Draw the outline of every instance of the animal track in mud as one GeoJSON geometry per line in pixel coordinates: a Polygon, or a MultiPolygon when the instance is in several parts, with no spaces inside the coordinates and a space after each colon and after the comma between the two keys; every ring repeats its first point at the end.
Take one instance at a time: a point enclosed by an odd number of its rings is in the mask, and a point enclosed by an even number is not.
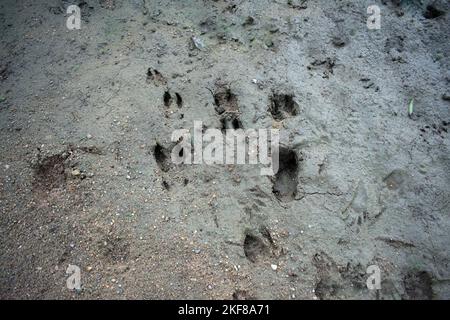
{"type": "Polygon", "coordinates": [[[270,104],[269,109],[271,114],[274,119],[280,121],[287,118],[291,116],[295,116],[299,113],[299,108],[298,104],[294,101],[294,95],[286,94],[274,94],[270,97],[270,104]]]}
{"type": "Polygon", "coordinates": [[[158,143],[154,146],[153,152],[156,162],[159,168],[164,172],[170,171],[171,165],[170,155],[169,151],[158,143]]]}
{"type": "Polygon", "coordinates": [[[65,169],[66,169],[65,163],[66,157],[60,154],[56,154],[51,156],[47,157],[40,161],[40,162],[35,169],[34,176],[35,180],[34,183],[34,187],[48,191],[57,188],[64,186],[66,181],[65,169]]]}
{"type": "Polygon", "coordinates": [[[245,235],[244,244],[243,246],[245,255],[250,262],[256,263],[262,258],[273,254],[275,249],[277,249],[274,241],[268,228],[264,226],[260,226],[259,230],[256,232],[251,232],[247,231],[245,235]]]}
{"type": "Polygon", "coordinates": [[[445,11],[441,10],[437,8],[432,4],[431,4],[426,7],[426,10],[423,15],[426,19],[434,19],[439,17],[445,14],[445,11]]]}
{"type": "Polygon", "coordinates": [[[433,298],[432,279],[430,275],[425,271],[418,272],[411,272],[406,275],[403,279],[406,294],[408,299],[415,300],[426,300],[426,299],[430,300],[433,298]]]}
{"type": "MultiPolygon", "coordinates": [[[[341,218],[345,221],[347,226],[354,232],[359,233],[375,223],[380,218],[384,211],[384,208],[380,206],[376,189],[372,186],[361,181],[359,181],[354,189],[352,197],[341,213],[341,218]]],[[[391,190],[398,188],[403,184],[406,177],[405,173],[401,170],[393,170],[384,180],[387,188],[391,190]]]]}
{"type": "Polygon", "coordinates": [[[278,199],[284,202],[289,202],[295,199],[295,197],[297,194],[298,176],[299,166],[299,159],[295,151],[285,147],[280,146],[279,155],[279,169],[278,171],[273,179],[273,186],[272,191],[278,199]]]}
{"type": "Polygon", "coordinates": [[[324,252],[320,252],[315,254],[312,261],[317,270],[319,280],[316,284],[315,289],[315,293],[319,299],[336,299],[336,297],[341,298],[348,289],[360,291],[365,290],[366,278],[366,273],[364,268],[359,263],[355,265],[349,263],[345,266],[340,266],[329,256],[324,252]]]}
{"type": "MultiPolygon", "coordinates": [[[[165,91],[163,97],[163,99],[165,107],[170,107],[172,104],[174,99],[173,98],[169,91],[165,91]]],[[[175,100],[178,107],[179,108],[181,108],[183,105],[183,101],[181,96],[179,93],[175,93],[175,100]]]]}
{"type": "Polygon", "coordinates": [[[152,83],[152,82],[157,86],[163,85],[164,87],[167,83],[167,81],[165,78],[158,70],[150,68],[148,68],[147,73],[147,77],[146,79],[147,83],[152,83]]]}
{"type": "Polygon", "coordinates": [[[233,115],[226,115],[222,117],[221,116],[220,122],[221,120],[221,128],[222,130],[231,129],[237,130],[238,129],[243,129],[242,123],[241,122],[238,117],[237,117],[233,115]]]}
{"type": "Polygon", "coordinates": [[[254,263],[258,261],[260,257],[265,256],[269,254],[269,249],[268,247],[260,237],[252,234],[247,233],[245,237],[244,242],[244,252],[247,259],[254,263]]]}
{"type": "Polygon", "coordinates": [[[326,79],[328,79],[330,75],[334,73],[334,68],[336,64],[336,63],[335,59],[331,58],[327,58],[323,60],[316,59],[309,65],[307,67],[308,70],[324,69],[322,77],[326,79]]]}
{"type": "Polygon", "coordinates": [[[176,99],[176,103],[179,108],[181,108],[183,104],[183,101],[181,95],[179,93],[175,93],[176,99]]]}
{"type": "Polygon", "coordinates": [[[163,96],[164,105],[167,107],[169,107],[170,106],[172,102],[172,98],[169,92],[167,91],[166,90],[163,96]]]}
{"type": "Polygon", "coordinates": [[[243,209],[247,216],[251,219],[256,214],[260,213],[262,208],[267,207],[266,201],[272,197],[261,189],[258,185],[244,191],[249,192],[249,196],[246,195],[245,199],[239,199],[238,202],[240,204],[244,207],[243,209]]]}
{"type": "Polygon", "coordinates": [[[241,122],[239,118],[239,110],[238,101],[237,97],[226,84],[220,83],[216,85],[216,89],[213,94],[215,106],[216,113],[220,116],[221,128],[222,130],[231,129],[242,129],[243,127],[241,122]]]}
{"type": "Polygon", "coordinates": [[[216,112],[220,115],[226,112],[235,112],[239,111],[238,102],[237,96],[233,93],[232,93],[230,88],[223,84],[218,84],[216,90],[214,94],[214,99],[216,107],[215,108],[216,112]]]}
{"type": "Polygon", "coordinates": [[[402,63],[406,62],[405,61],[405,59],[402,53],[403,53],[404,49],[404,44],[405,36],[401,35],[397,35],[390,38],[387,38],[385,45],[385,52],[388,54],[392,61],[402,63]]]}
{"type": "Polygon", "coordinates": [[[426,139],[423,134],[429,133],[433,133],[431,134],[437,135],[444,139],[446,134],[448,133],[448,127],[450,123],[449,121],[443,121],[439,124],[425,125],[424,127],[420,128],[421,133],[420,134],[424,141],[426,141],[426,139]]]}
{"type": "Polygon", "coordinates": [[[359,80],[363,83],[363,87],[364,89],[368,89],[373,88],[377,93],[380,89],[379,90],[379,86],[376,85],[375,82],[368,78],[363,78],[359,80]]]}
{"type": "Polygon", "coordinates": [[[333,259],[323,252],[319,252],[314,255],[313,260],[313,264],[316,268],[319,276],[319,280],[316,284],[315,289],[315,293],[320,300],[334,298],[340,289],[339,278],[339,272],[336,264],[333,259]]]}

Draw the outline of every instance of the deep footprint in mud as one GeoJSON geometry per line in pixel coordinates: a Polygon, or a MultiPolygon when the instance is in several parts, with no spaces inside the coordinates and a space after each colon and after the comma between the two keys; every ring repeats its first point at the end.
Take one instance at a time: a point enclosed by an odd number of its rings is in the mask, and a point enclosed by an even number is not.
{"type": "Polygon", "coordinates": [[[180,109],[183,105],[183,100],[180,94],[179,93],[175,93],[177,107],[178,106],[180,109]]]}
{"type": "Polygon", "coordinates": [[[280,121],[289,117],[298,115],[299,110],[299,106],[295,101],[293,95],[287,94],[273,94],[270,99],[270,103],[269,110],[272,115],[273,119],[280,121]]]}
{"type": "Polygon", "coordinates": [[[439,17],[445,15],[445,11],[441,10],[432,4],[431,4],[426,7],[426,11],[423,14],[423,16],[427,19],[434,19],[439,17]]]}
{"type": "Polygon", "coordinates": [[[279,169],[274,178],[273,179],[273,186],[272,191],[279,200],[285,202],[289,202],[295,199],[297,193],[298,179],[299,163],[299,159],[296,153],[292,150],[284,147],[280,147],[279,158],[279,169]]]}
{"type": "Polygon", "coordinates": [[[169,92],[170,91],[165,91],[163,97],[163,99],[165,107],[170,107],[171,103],[172,105],[172,100],[173,100],[169,92]]]}
{"type": "Polygon", "coordinates": [[[270,252],[269,248],[260,237],[257,236],[249,233],[247,233],[244,240],[244,251],[245,255],[250,262],[256,263],[260,258],[269,254],[270,252]]]}
{"type": "Polygon", "coordinates": [[[159,168],[164,172],[166,172],[170,170],[171,166],[171,162],[170,155],[168,150],[158,143],[154,146],[153,152],[155,159],[156,162],[159,168]]]}
{"type": "MultiPolygon", "coordinates": [[[[164,106],[167,108],[169,108],[172,104],[174,100],[174,98],[170,93],[169,91],[165,91],[163,97],[164,106]]],[[[174,93],[176,105],[180,108],[183,106],[183,100],[180,94],[176,92],[174,93]]]]}

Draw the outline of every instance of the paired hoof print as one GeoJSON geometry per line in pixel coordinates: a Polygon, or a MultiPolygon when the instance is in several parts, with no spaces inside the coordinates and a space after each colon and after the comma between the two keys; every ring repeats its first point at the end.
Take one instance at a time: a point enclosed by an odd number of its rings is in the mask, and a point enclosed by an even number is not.
{"type": "Polygon", "coordinates": [[[307,67],[308,70],[323,70],[323,73],[322,78],[327,79],[334,73],[334,69],[336,65],[336,60],[333,58],[327,58],[323,59],[316,59],[311,63],[307,67]]]}
{"type": "Polygon", "coordinates": [[[213,94],[216,114],[220,117],[221,127],[222,131],[229,129],[243,129],[242,123],[239,117],[239,109],[237,97],[226,84],[218,84],[214,93],[213,94]]]}
{"type": "Polygon", "coordinates": [[[284,147],[280,147],[279,158],[279,169],[277,173],[273,179],[273,186],[272,190],[274,194],[280,201],[285,202],[289,202],[295,199],[297,192],[298,181],[299,163],[299,159],[296,153],[292,150],[284,147]]]}
{"type": "Polygon", "coordinates": [[[299,111],[299,106],[295,101],[293,95],[285,94],[273,94],[270,99],[270,103],[269,110],[272,115],[273,119],[280,121],[290,117],[298,115],[299,111]]]}
{"type": "Polygon", "coordinates": [[[222,117],[221,117],[220,121],[222,126],[221,127],[222,131],[229,129],[233,129],[235,130],[239,129],[243,129],[242,123],[241,122],[239,118],[233,115],[226,115],[222,117]]]}
{"type": "Polygon", "coordinates": [[[225,85],[221,84],[222,85],[217,85],[216,90],[213,95],[215,104],[215,109],[217,114],[221,115],[224,113],[237,112],[239,111],[238,102],[237,96],[225,85]]]}
{"type": "Polygon", "coordinates": [[[147,73],[146,81],[148,84],[152,83],[156,85],[157,86],[164,86],[168,83],[167,82],[165,78],[158,70],[150,68],[148,68],[147,73]]]}
{"type": "Polygon", "coordinates": [[[183,105],[183,101],[181,95],[178,93],[174,93],[174,96],[171,95],[169,91],[165,91],[163,98],[164,105],[165,107],[169,107],[172,105],[174,98],[176,102],[176,104],[180,109],[183,105]]]}

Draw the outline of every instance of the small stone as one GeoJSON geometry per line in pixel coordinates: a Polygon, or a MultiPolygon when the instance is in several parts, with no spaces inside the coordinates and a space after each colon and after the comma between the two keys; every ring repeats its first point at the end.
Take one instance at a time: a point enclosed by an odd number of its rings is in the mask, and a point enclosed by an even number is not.
{"type": "Polygon", "coordinates": [[[198,38],[200,37],[193,36],[191,39],[193,47],[193,48],[191,49],[196,48],[200,50],[203,50],[205,47],[205,45],[202,39],[198,38]]]}
{"type": "Polygon", "coordinates": [[[275,264],[271,264],[271,267],[273,271],[276,271],[278,268],[279,267],[275,264]]]}
{"type": "Polygon", "coordinates": [[[86,138],[87,136],[87,139],[92,139],[93,136],[91,134],[87,134],[86,138]]]}
{"type": "Polygon", "coordinates": [[[445,93],[442,95],[442,99],[448,101],[450,101],[450,93],[445,93]]]}
{"type": "Polygon", "coordinates": [[[80,176],[81,173],[79,169],[74,169],[71,174],[73,175],[71,176],[80,176]]]}

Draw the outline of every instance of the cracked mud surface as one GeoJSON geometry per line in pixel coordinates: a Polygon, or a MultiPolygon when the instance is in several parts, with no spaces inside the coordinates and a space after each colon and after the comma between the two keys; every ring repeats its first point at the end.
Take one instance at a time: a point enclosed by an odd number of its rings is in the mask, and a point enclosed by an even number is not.
{"type": "Polygon", "coordinates": [[[450,116],[449,6],[447,1],[232,1],[64,0],[24,1],[5,0],[0,3],[0,288],[0,298],[47,299],[137,298],[152,299],[421,299],[450,298],[450,190],[449,128],[450,116]],[[194,121],[202,121],[205,128],[278,128],[281,132],[282,157],[276,177],[261,176],[258,165],[173,165],[170,160],[172,130],[193,127],[194,121]],[[65,27],[67,5],[79,3],[83,20],[80,32],[65,27]],[[82,290],[77,292],[66,289],[66,270],[69,264],[81,267],[82,290]],[[373,264],[381,267],[381,290],[366,289],[366,267],[373,264]],[[382,19],[380,31],[366,28],[367,5],[380,5],[382,19]],[[414,113],[408,117],[408,104],[414,97],[414,113]]]}

